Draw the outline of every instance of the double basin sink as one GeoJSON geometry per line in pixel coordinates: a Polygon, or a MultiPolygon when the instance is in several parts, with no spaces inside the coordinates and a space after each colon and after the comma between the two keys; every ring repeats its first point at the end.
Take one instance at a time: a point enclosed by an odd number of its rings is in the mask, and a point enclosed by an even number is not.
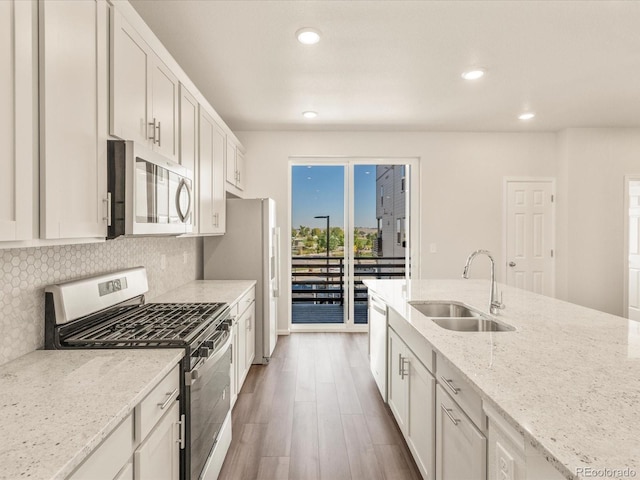
{"type": "Polygon", "coordinates": [[[443,329],[461,332],[499,332],[514,331],[515,328],[488,315],[478,310],[458,302],[446,301],[417,301],[408,303],[443,329]]]}

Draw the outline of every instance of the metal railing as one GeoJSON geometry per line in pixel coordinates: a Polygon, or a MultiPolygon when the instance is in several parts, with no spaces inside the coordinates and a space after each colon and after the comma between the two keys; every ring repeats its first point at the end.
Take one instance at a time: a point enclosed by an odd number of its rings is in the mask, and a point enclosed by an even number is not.
{"type": "MultiPolygon", "coordinates": [[[[345,298],[344,286],[345,276],[345,262],[343,257],[311,256],[292,256],[292,304],[344,304],[345,298]]],[[[403,278],[405,274],[405,257],[354,257],[354,302],[359,303],[367,303],[367,288],[363,283],[363,279],[380,279],[403,278]]]]}

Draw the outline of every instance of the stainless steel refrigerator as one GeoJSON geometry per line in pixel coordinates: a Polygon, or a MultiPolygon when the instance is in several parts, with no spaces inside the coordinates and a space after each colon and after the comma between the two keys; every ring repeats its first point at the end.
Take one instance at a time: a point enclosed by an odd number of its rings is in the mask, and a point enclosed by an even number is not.
{"type": "Polygon", "coordinates": [[[274,199],[226,199],[226,234],[219,237],[205,237],[204,242],[204,280],[256,280],[256,338],[254,363],[268,363],[277,342],[277,310],[280,285],[279,265],[279,229],[276,225],[276,208],[274,199]]]}

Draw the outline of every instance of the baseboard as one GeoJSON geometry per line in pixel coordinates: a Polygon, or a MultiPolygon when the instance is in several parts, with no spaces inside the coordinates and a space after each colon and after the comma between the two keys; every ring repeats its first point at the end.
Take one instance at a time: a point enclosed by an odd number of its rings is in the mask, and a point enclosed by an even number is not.
{"type": "Polygon", "coordinates": [[[288,329],[284,329],[286,330],[278,330],[277,333],[278,336],[286,336],[290,335],[290,330],[288,329]]]}

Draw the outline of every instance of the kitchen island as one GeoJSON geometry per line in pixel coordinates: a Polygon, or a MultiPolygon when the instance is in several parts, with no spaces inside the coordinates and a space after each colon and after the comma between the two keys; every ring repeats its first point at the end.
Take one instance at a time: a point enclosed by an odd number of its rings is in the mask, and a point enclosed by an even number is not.
{"type": "Polygon", "coordinates": [[[493,411],[522,435],[527,445],[535,449],[565,478],[627,478],[640,476],[640,323],[547,297],[500,285],[506,307],[498,315],[499,320],[515,327],[515,331],[497,332],[458,332],[444,329],[410,305],[410,301],[454,300],[487,312],[489,307],[489,282],[476,280],[366,280],[365,284],[405,321],[410,334],[426,342],[443,362],[450,364],[480,397],[484,408],[493,411]]]}

